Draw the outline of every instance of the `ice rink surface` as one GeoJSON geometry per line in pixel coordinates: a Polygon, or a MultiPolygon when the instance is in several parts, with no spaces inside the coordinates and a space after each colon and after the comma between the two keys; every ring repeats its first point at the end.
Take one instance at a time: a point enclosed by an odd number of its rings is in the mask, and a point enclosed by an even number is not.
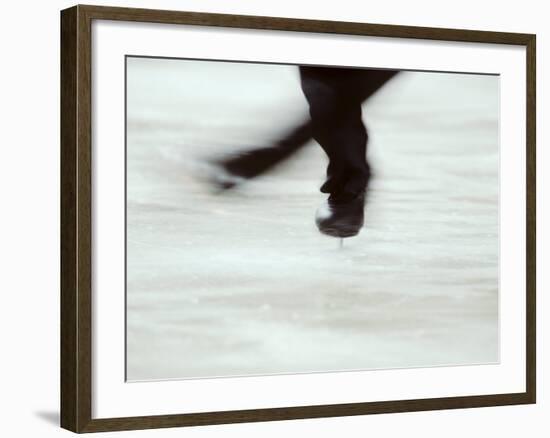
{"type": "Polygon", "coordinates": [[[493,363],[498,361],[498,152],[499,84],[496,76],[402,72],[362,107],[370,137],[368,156],[375,175],[370,186],[364,230],[339,249],[337,240],[321,235],[315,227],[314,212],[325,197],[318,190],[324,176],[326,159],[320,147],[313,141],[274,171],[226,194],[217,194],[205,180],[204,160],[268,144],[307,117],[306,103],[300,89],[297,68],[290,66],[127,58],[127,378],[139,380],[493,363]]]}

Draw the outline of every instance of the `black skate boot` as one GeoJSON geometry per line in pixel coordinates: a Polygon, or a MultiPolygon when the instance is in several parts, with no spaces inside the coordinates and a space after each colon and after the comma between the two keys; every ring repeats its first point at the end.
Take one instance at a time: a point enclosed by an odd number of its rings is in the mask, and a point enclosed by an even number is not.
{"type": "Polygon", "coordinates": [[[345,238],[354,236],[358,234],[363,225],[364,221],[365,191],[362,191],[355,195],[351,195],[339,196],[332,193],[327,200],[316,212],[316,224],[320,232],[326,235],[338,238],[345,238]]]}

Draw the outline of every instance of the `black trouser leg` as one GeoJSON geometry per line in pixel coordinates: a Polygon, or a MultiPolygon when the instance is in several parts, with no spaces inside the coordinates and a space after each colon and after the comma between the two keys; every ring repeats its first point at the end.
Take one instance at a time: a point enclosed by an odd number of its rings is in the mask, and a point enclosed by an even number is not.
{"type": "Polygon", "coordinates": [[[322,192],[329,193],[340,198],[352,198],[366,188],[370,172],[366,157],[367,132],[362,120],[361,104],[398,72],[394,71],[302,66],[300,72],[302,90],[309,104],[313,137],[325,151],[329,159],[326,181],[321,188],[322,192]]]}
{"type": "Polygon", "coordinates": [[[303,123],[295,127],[286,134],[283,138],[268,146],[256,148],[226,159],[221,162],[226,169],[235,174],[248,178],[253,178],[267,171],[282,161],[286,159],[312,139],[312,129],[310,120],[305,120],[303,123]]]}

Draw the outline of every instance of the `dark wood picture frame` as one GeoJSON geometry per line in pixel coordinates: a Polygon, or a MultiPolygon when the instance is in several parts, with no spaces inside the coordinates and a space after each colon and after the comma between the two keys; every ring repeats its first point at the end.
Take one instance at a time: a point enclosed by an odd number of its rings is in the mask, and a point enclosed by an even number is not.
{"type": "Polygon", "coordinates": [[[536,36],[525,34],[325,21],[202,13],[89,6],[80,5],[61,11],[61,427],[76,432],[92,432],[296,419],[478,407],[535,403],[536,397],[536,222],[535,93],[536,89],[535,66],[536,36]],[[517,45],[526,46],[526,155],[527,159],[526,188],[526,334],[526,391],[521,393],[324,405],[120,418],[92,419],[92,276],[92,232],[91,79],[91,25],[93,20],[113,20],[292,31],[341,34],[517,45]]]}

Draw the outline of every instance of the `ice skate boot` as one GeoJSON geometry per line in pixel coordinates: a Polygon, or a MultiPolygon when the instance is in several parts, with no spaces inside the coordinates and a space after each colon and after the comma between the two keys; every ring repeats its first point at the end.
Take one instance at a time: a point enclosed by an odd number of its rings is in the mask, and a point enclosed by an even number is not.
{"type": "Polygon", "coordinates": [[[358,234],[364,223],[365,192],[363,191],[355,195],[338,196],[332,193],[322,206],[320,206],[316,213],[316,224],[320,232],[326,235],[338,238],[345,238],[354,236],[358,234]]]}

